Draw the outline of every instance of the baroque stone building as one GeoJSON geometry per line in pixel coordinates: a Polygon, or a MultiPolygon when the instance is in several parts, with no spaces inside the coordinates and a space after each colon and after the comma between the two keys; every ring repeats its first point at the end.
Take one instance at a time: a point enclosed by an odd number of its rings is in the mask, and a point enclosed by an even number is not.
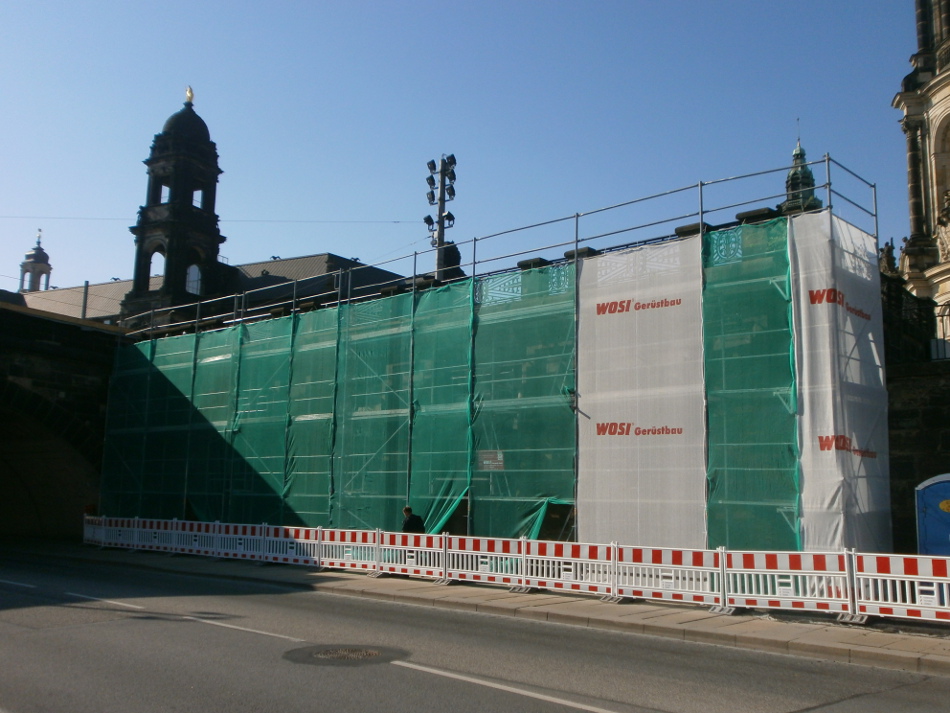
{"type": "Polygon", "coordinates": [[[902,249],[898,265],[901,276],[906,279],[906,288],[917,297],[933,299],[937,303],[938,337],[950,338],[950,177],[950,0],[916,0],[917,51],[911,56],[912,71],[903,79],[901,90],[893,99],[893,106],[903,112],[901,124],[907,144],[910,233],[902,249]]]}

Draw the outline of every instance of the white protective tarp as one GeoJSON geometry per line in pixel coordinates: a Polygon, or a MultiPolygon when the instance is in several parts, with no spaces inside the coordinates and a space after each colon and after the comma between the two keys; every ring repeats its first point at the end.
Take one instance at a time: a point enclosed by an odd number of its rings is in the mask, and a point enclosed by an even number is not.
{"type": "Polygon", "coordinates": [[[884,346],[877,245],[872,237],[826,211],[792,217],[789,228],[789,246],[792,277],[798,389],[802,544],[804,550],[834,550],[846,547],[866,551],[888,551],[891,547],[887,414],[887,395],[884,377],[884,346]]]}
{"type": "Polygon", "coordinates": [[[705,548],[705,407],[703,374],[701,241],[697,238],[650,245],[586,259],[580,265],[578,301],[578,447],[577,516],[579,541],[687,548],[705,548]]]}

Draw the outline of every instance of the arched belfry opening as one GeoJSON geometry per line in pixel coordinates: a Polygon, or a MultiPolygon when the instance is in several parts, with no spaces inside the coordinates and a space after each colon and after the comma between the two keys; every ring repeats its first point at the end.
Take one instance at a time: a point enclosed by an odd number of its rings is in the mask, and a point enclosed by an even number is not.
{"type": "MultiPolygon", "coordinates": [[[[163,280],[165,272],[165,248],[164,243],[156,246],[154,250],[149,254],[148,259],[149,264],[148,273],[151,277],[159,278],[158,285],[160,285],[163,280]]],[[[152,282],[150,278],[149,282],[150,286],[152,282]]]]}
{"type": "Polygon", "coordinates": [[[227,294],[233,291],[233,269],[219,261],[219,246],[226,240],[220,233],[215,206],[217,182],[221,173],[216,146],[204,121],[194,110],[192,92],[189,86],[183,108],[168,118],[159,134],[155,135],[149,156],[144,162],[147,167],[148,180],[145,205],[140,208],[136,225],[129,229],[135,237],[135,261],[132,289],[123,300],[121,317],[128,325],[135,315],[193,303],[197,296],[206,297],[227,294]],[[151,280],[160,269],[160,280],[151,280]]]}

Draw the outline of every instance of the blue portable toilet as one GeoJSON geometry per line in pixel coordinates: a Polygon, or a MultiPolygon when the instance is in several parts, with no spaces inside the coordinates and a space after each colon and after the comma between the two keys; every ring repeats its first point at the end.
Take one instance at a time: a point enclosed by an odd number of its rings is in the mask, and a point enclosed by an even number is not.
{"type": "Polygon", "coordinates": [[[928,555],[950,555],[950,474],[943,474],[931,478],[916,487],[917,522],[918,553],[928,555]]]}

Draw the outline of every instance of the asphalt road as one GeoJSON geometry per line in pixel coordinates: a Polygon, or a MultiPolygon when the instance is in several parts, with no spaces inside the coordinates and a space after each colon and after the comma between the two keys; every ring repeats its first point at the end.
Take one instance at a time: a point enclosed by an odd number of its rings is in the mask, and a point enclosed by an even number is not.
{"type": "Polygon", "coordinates": [[[577,711],[727,713],[799,711],[921,713],[950,710],[950,679],[526,620],[345,597],[260,583],[171,574],[143,569],[0,555],[0,713],[201,711],[207,713],[324,711],[338,713],[381,711],[388,713],[517,711],[532,712],[577,711]]]}

